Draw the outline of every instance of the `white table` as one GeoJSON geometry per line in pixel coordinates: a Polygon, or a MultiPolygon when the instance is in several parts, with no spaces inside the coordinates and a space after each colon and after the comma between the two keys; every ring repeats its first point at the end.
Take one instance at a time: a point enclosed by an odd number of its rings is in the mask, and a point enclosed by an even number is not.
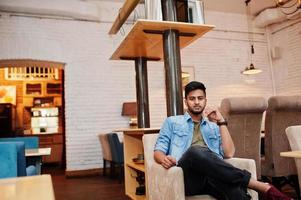
{"type": "Polygon", "coordinates": [[[33,176],[23,177],[12,178],[0,179],[0,199],[3,200],[54,200],[55,198],[52,183],[51,176],[49,175],[41,175],[37,176],[33,176]]]}
{"type": "Polygon", "coordinates": [[[25,149],[25,154],[27,162],[32,163],[36,166],[37,174],[41,174],[41,168],[42,160],[42,156],[47,156],[51,155],[51,148],[38,148],[34,149],[25,149]]]}
{"type": "Polygon", "coordinates": [[[292,151],[284,152],[280,152],[280,156],[285,157],[297,158],[301,158],[301,150],[299,151],[292,151]]]}
{"type": "Polygon", "coordinates": [[[25,149],[25,155],[26,157],[39,156],[51,155],[51,148],[38,148],[36,149],[25,149]]]}

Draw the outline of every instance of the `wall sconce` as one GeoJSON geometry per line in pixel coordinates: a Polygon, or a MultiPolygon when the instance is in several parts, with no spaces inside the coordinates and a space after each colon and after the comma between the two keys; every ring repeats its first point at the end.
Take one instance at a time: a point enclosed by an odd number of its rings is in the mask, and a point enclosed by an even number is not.
{"type": "Polygon", "coordinates": [[[124,102],[122,107],[122,111],[121,115],[124,116],[129,116],[130,120],[129,118],[129,123],[130,127],[136,127],[137,125],[137,103],[135,102],[124,102]]]}

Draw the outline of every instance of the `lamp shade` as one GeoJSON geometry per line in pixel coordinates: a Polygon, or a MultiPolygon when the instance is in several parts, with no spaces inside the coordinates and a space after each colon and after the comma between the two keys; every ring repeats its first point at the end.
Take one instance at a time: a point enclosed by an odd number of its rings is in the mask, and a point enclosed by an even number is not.
{"type": "Polygon", "coordinates": [[[241,73],[245,75],[250,75],[257,74],[262,72],[262,70],[255,68],[255,67],[252,62],[249,67],[245,67],[247,68],[243,71],[241,73]]]}
{"type": "Polygon", "coordinates": [[[137,103],[135,102],[124,102],[122,107],[122,111],[121,115],[124,116],[137,116],[137,103]]]}

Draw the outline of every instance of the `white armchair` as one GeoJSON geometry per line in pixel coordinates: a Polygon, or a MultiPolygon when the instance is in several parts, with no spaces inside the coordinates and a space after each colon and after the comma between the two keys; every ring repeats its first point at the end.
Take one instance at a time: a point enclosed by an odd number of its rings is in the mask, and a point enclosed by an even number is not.
{"type": "MultiPolygon", "coordinates": [[[[146,191],[149,200],[209,200],[211,199],[213,200],[216,199],[208,195],[189,196],[185,197],[184,185],[183,170],[179,167],[173,167],[167,170],[160,165],[155,162],[153,157],[154,147],[158,134],[147,134],[143,136],[144,156],[145,157],[146,183],[147,186],[146,191]]],[[[227,159],[226,161],[239,168],[248,170],[252,175],[253,178],[256,179],[256,168],[255,161],[251,159],[235,158],[227,159]]],[[[253,200],[258,200],[258,194],[253,190],[249,190],[250,195],[251,195],[253,200]]]]}
{"type": "MultiPolygon", "coordinates": [[[[301,125],[296,125],[298,126],[291,126],[287,128],[286,129],[286,135],[287,135],[290,146],[293,151],[301,150],[301,125]]],[[[295,162],[297,170],[298,175],[298,179],[299,183],[300,191],[296,191],[299,192],[301,191],[301,159],[295,158],[295,162]]],[[[300,197],[300,193],[298,196],[300,197]]]]}

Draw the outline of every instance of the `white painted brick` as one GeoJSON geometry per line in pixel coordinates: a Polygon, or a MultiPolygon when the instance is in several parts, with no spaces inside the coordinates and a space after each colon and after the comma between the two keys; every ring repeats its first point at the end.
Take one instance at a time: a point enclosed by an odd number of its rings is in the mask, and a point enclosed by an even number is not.
{"type": "MultiPolygon", "coordinates": [[[[101,149],[97,137],[99,133],[109,132],[117,128],[128,127],[128,118],[121,116],[122,103],[126,101],[132,101],[136,100],[134,61],[114,61],[108,60],[124,37],[119,34],[111,38],[107,33],[112,23],[101,23],[20,17],[10,17],[8,18],[0,18],[0,59],[27,58],[66,62],[65,72],[66,138],[67,170],[95,169],[102,166],[101,149]]],[[[247,95],[268,97],[272,95],[272,84],[265,35],[261,34],[255,34],[255,47],[254,64],[263,70],[261,74],[247,78],[241,75],[240,71],[250,64],[248,35],[243,31],[247,31],[246,19],[243,15],[212,12],[206,12],[206,21],[217,26],[217,31],[213,31],[181,51],[182,66],[193,66],[195,70],[195,80],[203,81],[207,86],[209,105],[219,105],[222,98],[229,96],[243,96],[247,95]],[[255,83],[247,83],[247,81],[255,81],[255,83]]],[[[159,127],[166,116],[165,84],[164,67],[163,62],[148,62],[148,77],[151,127],[159,127]]],[[[290,91],[301,92],[292,81],[299,79],[291,74],[300,72],[296,66],[300,61],[293,58],[286,72],[291,78],[289,82],[285,82],[285,87],[289,87],[290,91]]],[[[292,50],[292,55],[299,55],[300,47],[285,40],[280,46],[286,50],[292,50]]],[[[297,28],[289,28],[290,31],[280,33],[274,36],[276,41],[287,34],[297,42],[299,36],[293,36],[298,30],[299,24],[297,28]]],[[[107,10],[106,20],[112,15],[110,6],[107,10]]],[[[124,27],[126,32],[131,28],[130,24],[124,27]]],[[[279,92],[283,92],[284,88],[277,85],[279,92]]],[[[262,29],[255,30],[259,33],[264,33],[262,29]]],[[[287,59],[278,62],[286,63],[287,59]]],[[[281,84],[286,80],[279,79],[281,84]]]]}

